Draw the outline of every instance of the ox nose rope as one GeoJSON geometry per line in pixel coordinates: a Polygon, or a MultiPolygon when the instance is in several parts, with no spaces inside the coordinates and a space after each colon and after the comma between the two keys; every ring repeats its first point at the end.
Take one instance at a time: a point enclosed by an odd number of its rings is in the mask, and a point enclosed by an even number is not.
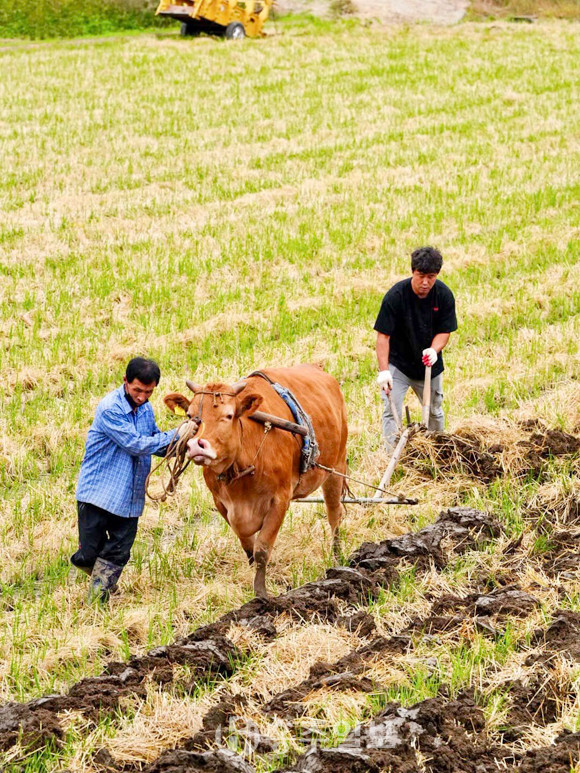
{"type": "Polygon", "coordinates": [[[168,497],[175,494],[178,480],[189,465],[191,460],[185,461],[188,442],[194,438],[200,439],[203,434],[203,421],[186,419],[178,428],[174,438],[167,448],[166,454],[155,467],[151,469],[146,479],[145,488],[148,497],[153,501],[164,502],[168,497]],[[167,484],[162,473],[160,479],[162,490],[158,493],[151,493],[150,486],[152,475],[164,465],[168,465],[169,477],[167,484]],[[180,433],[183,427],[186,428],[180,437],[180,433]]]}
{"type": "MultiPolygon", "coordinates": [[[[268,434],[273,428],[272,422],[266,421],[264,423],[264,431],[262,439],[251,463],[248,467],[240,471],[236,467],[235,463],[225,471],[217,476],[218,481],[225,481],[227,486],[240,479],[249,475],[253,475],[255,471],[255,463],[261,451],[268,434]]],[[[243,440],[243,426],[240,421],[241,436],[243,440]]]]}
{"type": "MultiPolygon", "coordinates": [[[[159,501],[165,501],[166,497],[173,494],[179,477],[189,464],[190,460],[183,466],[183,461],[188,441],[196,436],[188,435],[184,442],[178,441],[176,460],[173,467],[168,463],[171,475],[167,488],[162,479],[163,491],[160,495],[149,498],[159,501]],[[178,464],[177,458],[181,458],[178,464]]],[[[224,481],[228,485],[255,472],[255,463],[261,451],[268,434],[273,427],[270,421],[264,421],[264,433],[262,439],[251,463],[248,467],[240,471],[235,464],[217,476],[217,480],[224,481]]],[[[197,415],[191,420],[191,424],[203,428],[203,422],[202,417],[204,396],[208,395],[212,397],[212,406],[216,409],[218,401],[224,405],[224,396],[236,397],[236,393],[210,390],[196,390],[194,395],[200,395],[200,401],[197,415]]],[[[240,421],[241,440],[243,444],[243,426],[240,421]]]]}
{"type": "Polygon", "coordinates": [[[217,407],[217,403],[218,397],[222,405],[224,402],[224,396],[236,397],[236,393],[230,392],[211,391],[205,390],[200,390],[195,392],[194,396],[201,395],[200,400],[199,409],[197,414],[193,421],[201,425],[202,421],[203,402],[205,394],[213,397],[213,408],[217,407]]]}
{"type": "MultiPolygon", "coordinates": [[[[176,438],[169,446],[165,457],[150,472],[146,481],[146,494],[154,501],[165,501],[167,497],[175,494],[178,479],[189,465],[191,460],[184,462],[188,441],[196,437],[202,438],[203,430],[202,414],[204,395],[210,395],[213,399],[213,408],[217,407],[218,398],[223,405],[224,396],[236,397],[236,393],[205,390],[196,390],[195,395],[200,395],[199,409],[196,416],[183,422],[178,429],[178,433],[185,424],[190,426],[180,439],[177,433],[176,438]],[[149,490],[150,478],[163,464],[167,464],[170,475],[167,485],[161,476],[162,491],[158,494],[152,494],[149,490]]],[[[264,425],[264,433],[250,466],[240,471],[234,463],[225,471],[217,475],[217,479],[224,482],[228,485],[255,472],[255,463],[270,431],[276,427],[292,433],[296,438],[296,433],[302,434],[302,426],[257,411],[251,418],[264,425]]],[[[342,473],[331,467],[326,467],[312,458],[310,468],[317,468],[339,477],[346,481],[350,480],[356,483],[375,490],[377,493],[373,499],[355,499],[348,488],[346,493],[350,495],[350,499],[343,498],[342,502],[354,502],[380,504],[379,492],[384,495],[392,492],[385,488],[386,482],[382,480],[378,487],[346,473],[342,473]]],[[[388,503],[395,504],[416,504],[416,500],[407,499],[395,494],[397,498],[388,503]]],[[[268,376],[257,370],[249,376],[260,376],[272,384],[268,376]]],[[[297,499],[296,502],[320,501],[315,499],[297,499]]],[[[243,445],[243,427],[240,422],[241,441],[243,445]]],[[[310,426],[310,417],[306,417],[310,426]]]]}

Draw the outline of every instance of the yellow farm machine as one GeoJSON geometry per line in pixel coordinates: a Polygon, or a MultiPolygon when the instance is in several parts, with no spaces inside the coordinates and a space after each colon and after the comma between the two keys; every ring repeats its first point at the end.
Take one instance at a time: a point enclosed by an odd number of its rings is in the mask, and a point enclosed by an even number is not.
{"type": "Polygon", "coordinates": [[[229,39],[240,39],[247,36],[256,37],[261,35],[263,25],[267,19],[274,0],[161,0],[155,15],[173,18],[181,22],[181,35],[186,36],[192,36],[204,33],[224,36],[229,39]]]}

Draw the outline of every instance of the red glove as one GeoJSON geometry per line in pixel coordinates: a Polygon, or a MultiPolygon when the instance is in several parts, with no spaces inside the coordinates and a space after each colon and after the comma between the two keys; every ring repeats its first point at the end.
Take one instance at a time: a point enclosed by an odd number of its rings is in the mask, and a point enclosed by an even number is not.
{"type": "Polygon", "coordinates": [[[422,363],[427,367],[432,367],[436,363],[438,356],[437,352],[432,348],[428,348],[422,351],[422,363]]]}

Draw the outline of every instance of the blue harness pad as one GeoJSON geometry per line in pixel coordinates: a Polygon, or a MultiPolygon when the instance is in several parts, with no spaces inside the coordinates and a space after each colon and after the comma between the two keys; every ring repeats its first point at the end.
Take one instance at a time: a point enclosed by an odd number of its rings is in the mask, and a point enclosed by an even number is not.
{"type": "Polygon", "coordinates": [[[278,383],[273,382],[272,386],[288,406],[291,411],[296,423],[307,428],[308,434],[303,437],[303,443],[301,451],[301,458],[300,473],[303,474],[313,467],[319,455],[319,450],[311,420],[298,401],[290,391],[278,383]]]}

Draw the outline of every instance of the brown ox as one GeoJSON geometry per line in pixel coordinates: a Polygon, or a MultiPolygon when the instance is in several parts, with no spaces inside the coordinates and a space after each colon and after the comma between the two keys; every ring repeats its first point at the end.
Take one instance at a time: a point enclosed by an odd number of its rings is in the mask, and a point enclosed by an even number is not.
{"type": "MultiPolygon", "coordinates": [[[[282,429],[273,428],[266,435],[264,425],[248,418],[257,410],[295,422],[290,409],[269,383],[259,376],[254,375],[234,385],[212,383],[203,387],[187,382],[194,395],[191,401],[177,392],[163,398],[170,410],[183,409],[192,420],[201,414],[203,425],[202,436],[188,442],[187,456],[203,468],[203,475],[218,510],[238,536],[251,564],[256,563],[254,590],[257,596],[266,596],[266,567],[276,538],[291,500],[304,497],[322,485],[335,554],[339,551],[339,526],[343,511],[341,499],[345,479],[315,467],[301,475],[299,471],[302,439],[282,429]],[[237,477],[253,465],[254,473],[237,477]]],[[[303,365],[295,367],[263,370],[270,379],[290,389],[311,419],[320,451],[319,463],[345,474],[347,433],[346,406],[337,381],[315,365],[303,365]]]]}

